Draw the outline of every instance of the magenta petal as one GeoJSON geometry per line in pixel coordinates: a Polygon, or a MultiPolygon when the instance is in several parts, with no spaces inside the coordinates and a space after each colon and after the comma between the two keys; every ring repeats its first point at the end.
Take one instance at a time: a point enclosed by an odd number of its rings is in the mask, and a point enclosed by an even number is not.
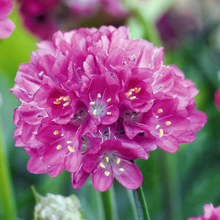
{"type": "Polygon", "coordinates": [[[111,166],[109,166],[104,169],[100,167],[92,174],[92,181],[94,188],[101,192],[106,191],[110,188],[113,182],[113,172],[111,166]]]}
{"type": "Polygon", "coordinates": [[[58,175],[62,172],[63,172],[65,168],[64,169],[64,164],[59,164],[61,165],[51,166],[48,168],[49,176],[52,177],[56,177],[58,175]]]}
{"type": "Polygon", "coordinates": [[[159,147],[165,151],[169,152],[170,153],[175,153],[179,148],[179,142],[176,140],[178,139],[176,139],[170,135],[168,136],[164,136],[160,138],[157,138],[157,143],[158,147],[159,147]]]}
{"type": "Polygon", "coordinates": [[[76,152],[71,152],[70,154],[66,156],[65,161],[65,169],[69,172],[76,172],[78,169],[80,165],[82,159],[82,155],[80,151],[78,150],[74,151],[76,152]]]}
{"type": "Polygon", "coordinates": [[[78,171],[74,173],[71,174],[72,183],[72,187],[75,189],[79,189],[82,185],[84,185],[85,182],[88,178],[90,174],[90,173],[85,172],[82,168],[81,166],[78,171]]]}
{"type": "Polygon", "coordinates": [[[143,179],[142,173],[140,171],[137,166],[133,163],[129,161],[123,160],[122,159],[118,166],[114,166],[113,168],[115,177],[121,185],[128,189],[133,190],[137,189],[142,183],[143,179]]]}
{"type": "Polygon", "coordinates": [[[38,153],[33,153],[35,154],[32,154],[28,162],[27,166],[27,170],[32,173],[39,174],[47,173],[48,171],[48,167],[42,160],[42,158],[38,157],[40,156],[36,154],[38,153]]]}

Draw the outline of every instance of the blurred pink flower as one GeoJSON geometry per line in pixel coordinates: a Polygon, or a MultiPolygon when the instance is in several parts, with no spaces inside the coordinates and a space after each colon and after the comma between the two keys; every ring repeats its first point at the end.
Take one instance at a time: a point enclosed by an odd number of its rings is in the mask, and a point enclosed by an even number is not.
{"type": "Polygon", "coordinates": [[[220,206],[216,207],[213,206],[213,204],[207,204],[205,205],[204,206],[204,216],[194,217],[189,218],[188,220],[220,220],[220,206]]]}
{"type": "Polygon", "coordinates": [[[8,38],[11,34],[15,27],[14,23],[8,18],[7,17],[10,13],[13,7],[12,0],[0,0],[0,32],[0,39],[3,38],[8,38]]]}
{"type": "Polygon", "coordinates": [[[125,8],[120,0],[56,0],[42,1],[40,0],[17,0],[20,5],[20,10],[24,25],[27,29],[35,35],[43,39],[48,39],[52,37],[53,33],[59,30],[68,30],[82,26],[83,21],[89,22],[88,21],[95,17],[102,17],[101,24],[105,24],[109,19],[113,22],[126,16],[125,8]]]}
{"type": "Polygon", "coordinates": [[[220,90],[218,90],[215,95],[215,103],[219,111],[220,111],[220,90]]]}
{"type": "Polygon", "coordinates": [[[180,143],[192,142],[196,137],[195,133],[203,127],[207,120],[205,114],[195,109],[195,103],[194,98],[198,92],[194,83],[184,77],[183,73],[174,65],[165,66],[163,62],[163,48],[157,48],[147,41],[138,39],[130,40],[127,27],[114,28],[113,26],[103,26],[98,29],[94,28],[83,28],[67,32],[58,32],[53,35],[52,41],[43,41],[37,45],[39,49],[31,54],[31,63],[22,63],[15,79],[16,83],[11,92],[23,103],[15,111],[14,118],[15,130],[14,137],[16,146],[25,148],[27,154],[31,155],[27,168],[31,173],[44,173],[48,172],[50,176],[56,176],[65,169],[72,174],[72,183],[74,188],[80,188],[91,174],[94,187],[100,191],[106,191],[111,185],[114,177],[125,187],[129,189],[136,189],[142,184],[142,174],[133,162],[138,158],[148,160],[150,151],[154,151],[157,147],[174,154],[179,148],[180,143]]]}

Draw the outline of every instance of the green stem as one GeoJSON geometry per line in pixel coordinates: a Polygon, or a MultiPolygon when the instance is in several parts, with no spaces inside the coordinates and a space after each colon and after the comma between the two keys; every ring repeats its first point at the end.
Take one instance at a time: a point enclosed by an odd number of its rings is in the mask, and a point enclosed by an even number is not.
{"type": "Polygon", "coordinates": [[[111,189],[107,190],[109,191],[103,192],[102,191],[101,195],[104,211],[105,220],[114,220],[114,212],[113,208],[112,201],[111,189]]]}
{"type": "Polygon", "coordinates": [[[139,220],[150,220],[150,217],[149,212],[147,206],[147,205],[143,191],[142,186],[139,187],[139,188],[133,191],[134,198],[136,206],[138,216],[139,220]]]}
{"type": "Polygon", "coordinates": [[[2,219],[12,220],[16,219],[16,212],[14,196],[12,188],[12,186],[9,171],[8,163],[6,154],[5,149],[2,132],[1,124],[2,124],[0,119],[0,177],[1,181],[0,194],[0,198],[2,213],[2,219]]]}

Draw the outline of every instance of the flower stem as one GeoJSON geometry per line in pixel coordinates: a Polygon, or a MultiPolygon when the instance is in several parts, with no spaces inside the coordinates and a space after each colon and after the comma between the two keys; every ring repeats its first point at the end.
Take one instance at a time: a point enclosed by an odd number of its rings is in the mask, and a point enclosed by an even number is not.
{"type": "Polygon", "coordinates": [[[105,220],[114,220],[114,212],[113,208],[112,201],[111,189],[107,190],[109,191],[103,192],[102,191],[101,196],[104,210],[105,220]]]}
{"type": "Polygon", "coordinates": [[[136,206],[138,216],[139,220],[150,220],[150,217],[146,202],[143,191],[142,186],[139,187],[139,188],[133,191],[133,194],[136,206]]]}
{"type": "Polygon", "coordinates": [[[16,219],[16,212],[14,196],[12,188],[12,186],[9,171],[8,163],[6,155],[5,149],[2,132],[1,123],[1,119],[0,121],[0,177],[1,181],[0,194],[0,198],[2,213],[2,219],[12,220],[16,219]]]}

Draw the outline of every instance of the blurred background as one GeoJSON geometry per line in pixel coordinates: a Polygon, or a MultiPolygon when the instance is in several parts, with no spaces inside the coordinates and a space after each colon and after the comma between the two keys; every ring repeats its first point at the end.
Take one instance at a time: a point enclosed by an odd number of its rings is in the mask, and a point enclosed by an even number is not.
{"type": "MultiPolygon", "coordinates": [[[[13,87],[16,73],[20,63],[30,62],[29,57],[31,52],[37,49],[36,43],[43,39],[50,39],[53,32],[59,29],[66,30],[82,27],[98,27],[102,25],[129,25],[131,38],[143,38],[153,42],[155,46],[163,46],[165,50],[165,64],[175,64],[185,73],[186,77],[193,81],[200,92],[196,98],[197,108],[207,114],[208,121],[204,128],[197,134],[197,139],[191,144],[182,144],[178,152],[174,154],[169,154],[159,149],[151,153],[148,161],[140,160],[137,163],[144,176],[143,187],[149,210],[152,220],[184,220],[189,217],[203,215],[203,204],[211,203],[215,206],[220,205],[220,116],[215,104],[215,93],[220,87],[218,76],[220,69],[220,0],[126,0],[122,1],[94,0],[84,1],[80,0],[70,1],[45,1],[50,3],[39,6],[39,10],[33,11],[31,5],[38,2],[37,0],[31,1],[19,0],[14,2],[14,7],[10,17],[17,26],[10,38],[0,40],[0,179],[0,186],[7,186],[6,188],[0,187],[0,220],[20,219],[27,220],[33,219],[35,200],[30,187],[34,185],[37,191],[44,196],[48,193],[61,194],[65,196],[76,194],[80,200],[87,220],[104,220],[103,211],[99,192],[93,189],[91,179],[79,190],[74,190],[71,185],[71,177],[67,171],[52,179],[47,174],[35,175],[28,172],[26,166],[29,158],[24,149],[14,147],[13,133],[15,128],[13,124],[13,110],[21,104],[8,90],[13,87]]],[[[114,185],[115,209],[118,214],[115,220],[136,220],[137,216],[135,210],[132,192],[127,190],[115,181],[114,185]]]]}

